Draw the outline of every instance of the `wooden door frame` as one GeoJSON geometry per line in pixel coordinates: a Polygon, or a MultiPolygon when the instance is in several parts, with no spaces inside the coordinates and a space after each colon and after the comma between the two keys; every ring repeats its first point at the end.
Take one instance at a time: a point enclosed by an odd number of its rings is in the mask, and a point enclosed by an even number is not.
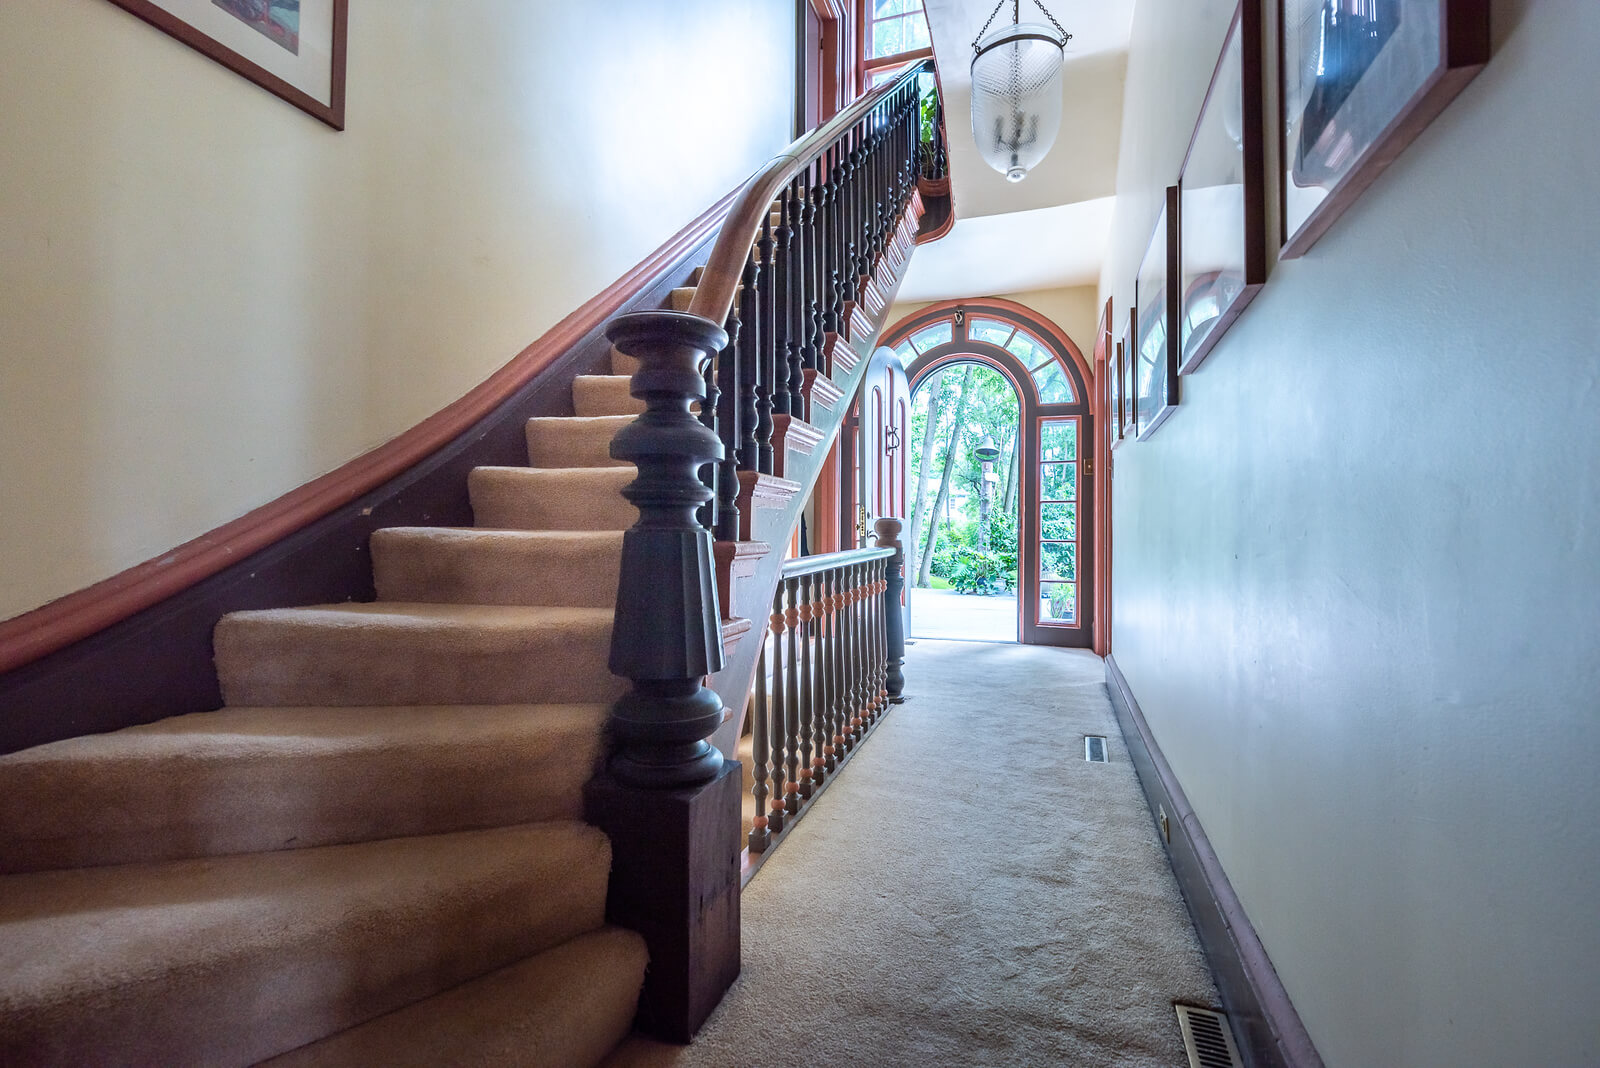
{"type": "Polygon", "coordinates": [[[932,372],[964,361],[988,365],[1004,373],[1018,393],[1021,409],[1019,427],[1023,476],[1019,492],[1018,579],[1019,639],[1025,643],[1094,648],[1101,632],[1099,611],[1099,545],[1097,535],[1100,474],[1106,470],[1097,453],[1101,407],[1096,378],[1076,344],[1053,321],[1022,305],[998,298],[940,301],[895,323],[884,335],[883,345],[894,347],[929,326],[960,313],[961,324],[953,329],[951,341],[919,353],[907,369],[912,394],[932,372]],[[1039,421],[1065,416],[1079,417],[1078,547],[1079,622],[1070,625],[1038,623],[1037,617],[1040,580],[1039,421]],[[1067,404],[1045,404],[1039,401],[1029,369],[1006,349],[966,337],[967,324],[977,317],[999,319],[1024,329],[1050,346],[1065,366],[1076,400],[1067,404]]]}

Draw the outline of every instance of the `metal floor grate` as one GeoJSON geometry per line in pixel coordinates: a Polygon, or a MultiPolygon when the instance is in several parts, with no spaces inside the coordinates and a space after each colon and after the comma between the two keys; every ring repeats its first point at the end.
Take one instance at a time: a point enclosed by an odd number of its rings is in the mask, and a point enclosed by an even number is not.
{"type": "Polygon", "coordinates": [[[1103,736],[1091,736],[1085,736],[1085,760],[1091,762],[1108,762],[1107,739],[1103,736]]]}
{"type": "Polygon", "coordinates": [[[1242,1063],[1225,1015],[1208,1009],[1181,1004],[1174,1004],[1191,1068],[1242,1068],[1242,1063]]]}

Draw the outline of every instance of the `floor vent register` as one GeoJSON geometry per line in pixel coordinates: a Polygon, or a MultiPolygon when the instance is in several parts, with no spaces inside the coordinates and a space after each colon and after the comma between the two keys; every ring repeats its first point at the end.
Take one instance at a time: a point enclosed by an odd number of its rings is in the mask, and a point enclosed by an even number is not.
{"type": "Polygon", "coordinates": [[[1104,736],[1091,736],[1085,736],[1085,760],[1091,762],[1108,762],[1107,741],[1104,736]]]}
{"type": "Polygon", "coordinates": [[[1180,1004],[1175,1004],[1177,1014],[1190,1068],[1242,1068],[1242,1063],[1225,1015],[1209,1009],[1180,1004]]]}

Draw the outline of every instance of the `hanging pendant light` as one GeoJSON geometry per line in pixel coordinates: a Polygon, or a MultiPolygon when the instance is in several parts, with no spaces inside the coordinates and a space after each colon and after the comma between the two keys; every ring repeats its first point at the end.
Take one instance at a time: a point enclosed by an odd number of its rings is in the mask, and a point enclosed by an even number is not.
{"type": "Polygon", "coordinates": [[[1060,123],[1064,46],[1071,38],[1039,0],[1032,0],[1052,25],[1020,22],[1020,0],[1013,0],[1013,23],[989,33],[989,26],[1007,0],[1000,0],[973,44],[972,76],[972,120],[975,142],[984,161],[1012,182],[1018,182],[1047,155],[1054,142],[1060,123]]]}

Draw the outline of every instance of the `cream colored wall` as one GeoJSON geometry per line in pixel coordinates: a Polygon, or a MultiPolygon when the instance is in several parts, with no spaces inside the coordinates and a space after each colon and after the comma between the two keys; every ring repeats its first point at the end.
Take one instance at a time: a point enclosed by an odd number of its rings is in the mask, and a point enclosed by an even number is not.
{"type": "MultiPolygon", "coordinates": [[[[1494,0],[1493,60],[1302,258],[1275,264],[1265,288],[1183,388],[1180,407],[1149,440],[1123,443],[1114,456],[1113,652],[1314,1042],[1330,1068],[1600,1064],[1600,930],[1595,904],[1600,858],[1596,764],[1600,757],[1600,419],[1595,410],[1600,307],[1594,288],[1600,225],[1592,184],[1600,165],[1594,52],[1600,43],[1600,5],[1590,0],[1494,0]]],[[[1115,231],[1105,282],[1123,316],[1163,187],[1175,177],[1233,7],[1231,0],[1141,0],[1134,19],[1115,231]]]]}
{"type": "MultiPolygon", "coordinates": [[[[996,295],[1025,306],[1048,318],[1061,328],[1080,349],[1086,361],[1092,361],[1096,327],[1100,312],[1096,288],[1092,286],[1076,286],[996,295]]],[[[934,302],[902,302],[892,306],[887,321],[892,325],[934,302]]]]}
{"type": "Polygon", "coordinates": [[[384,0],[351,4],[347,128],[339,134],[104,0],[6,0],[0,7],[0,521],[0,618],[12,616],[155,556],[358,456],[456,399],[725,194],[790,140],[794,15],[789,0],[618,0],[605,4],[528,3],[524,0],[384,0]]]}

